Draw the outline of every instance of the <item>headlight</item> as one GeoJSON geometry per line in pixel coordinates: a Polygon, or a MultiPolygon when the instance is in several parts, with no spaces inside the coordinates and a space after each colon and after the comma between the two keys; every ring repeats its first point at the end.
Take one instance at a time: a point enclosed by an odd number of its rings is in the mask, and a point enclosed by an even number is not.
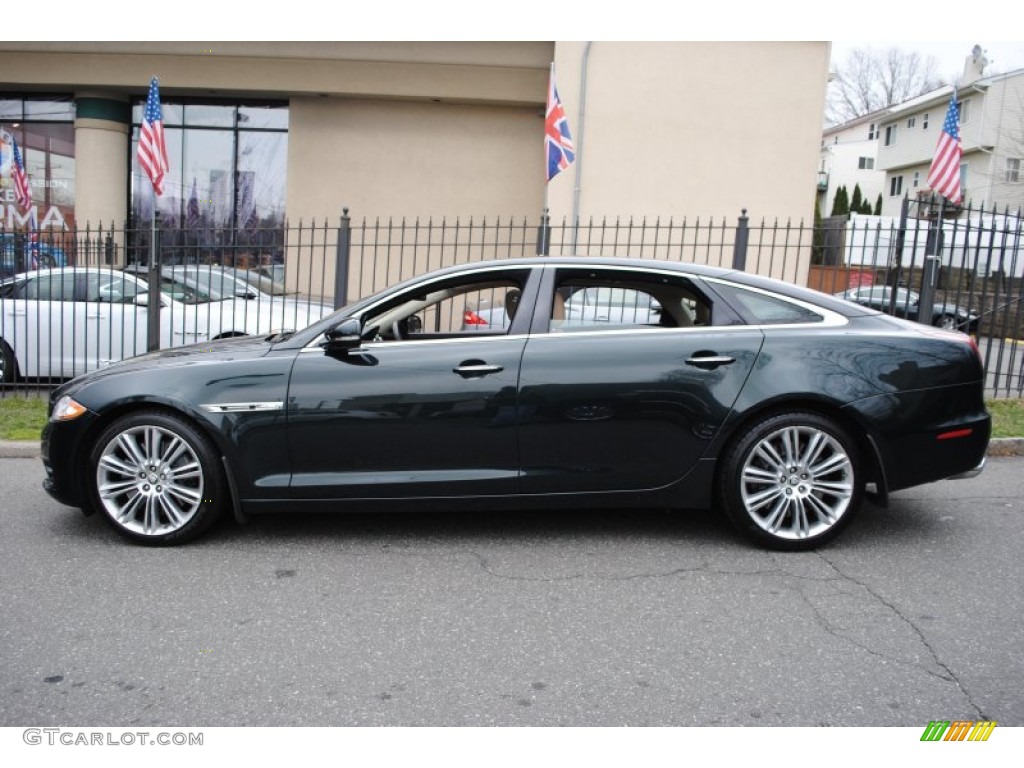
{"type": "Polygon", "coordinates": [[[51,421],[68,421],[76,419],[86,413],[88,409],[69,396],[63,396],[56,403],[50,418],[51,421]]]}

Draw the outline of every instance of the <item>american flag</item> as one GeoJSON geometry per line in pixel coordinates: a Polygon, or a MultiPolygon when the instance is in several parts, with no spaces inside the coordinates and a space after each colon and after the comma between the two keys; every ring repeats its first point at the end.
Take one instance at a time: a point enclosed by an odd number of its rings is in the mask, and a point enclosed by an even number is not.
{"type": "Polygon", "coordinates": [[[955,91],[951,98],[927,181],[930,187],[954,204],[959,204],[962,199],[960,165],[962,152],[958,127],[959,115],[955,91]]]}
{"type": "Polygon", "coordinates": [[[549,87],[545,120],[545,140],[547,159],[547,182],[561,171],[567,168],[574,161],[575,151],[564,110],[558,95],[552,71],[549,83],[549,87]]]}
{"type": "Polygon", "coordinates": [[[13,152],[13,160],[12,179],[15,190],[17,206],[27,210],[31,205],[31,193],[20,150],[15,139],[12,136],[13,152]]]}
{"type": "Polygon", "coordinates": [[[156,195],[162,195],[164,177],[169,168],[168,156],[164,134],[162,112],[157,77],[152,77],[138,144],[138,163],[150,178],[156,195]]]}
{"type": "Polygon", "coordinates": [[[187,206],[186,222],[188,228],[194,230],[198,228],[200,224],[200,213],[197,192],[197,185],[194,178],[190,197],[187,206]]]}

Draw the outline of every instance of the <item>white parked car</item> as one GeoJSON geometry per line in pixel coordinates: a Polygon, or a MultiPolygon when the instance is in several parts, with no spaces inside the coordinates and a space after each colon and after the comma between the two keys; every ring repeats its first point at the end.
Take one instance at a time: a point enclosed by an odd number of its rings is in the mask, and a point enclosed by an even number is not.
{"type": "MultiPolygon", "coordinates": [[[[243,333],[251,335],[264,335],[276,331],[301,329],[333,312],[333,306],[316,300],[261,291],[233,269],[214,265],[176,265],[163,267],[161,271],[163,290],[173,295],[178,292],[196,291],[222,303],[219,312],[232,314],[236,318],[234,324],[243,328],[243,333]]],[[[146,266],[132,266],[125,269],[146,280],[146,266]]]]}
{"type": "MultiPolygon", "coordinates": [[[[17,376],[68,378],[147,351],[148,314],[151,304],[145,276],[105,267],[80,267],[28,272],[0,282],[0,382],[13,381],[17,376]]],[[[329,312],[329,308],[313,317],[309,306],[286,307],[282,302],[263,304],[242,298],[224,298],[223,294],[175,279],[173,275],[161,276],[160,317],[160,347],[165,348],[227,337],[301,328],[329,312]]]]}

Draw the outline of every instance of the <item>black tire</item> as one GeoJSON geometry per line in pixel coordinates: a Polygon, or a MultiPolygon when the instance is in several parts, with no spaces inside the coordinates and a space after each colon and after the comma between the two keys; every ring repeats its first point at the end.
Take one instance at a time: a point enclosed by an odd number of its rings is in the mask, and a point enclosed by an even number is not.
{"type": "Polygon", "coordinates": [[[812,549],[830,540],[849,524],[861,505],[864,483],[860,453],[855,442],[844,429],[832,420],[816,413],[798,411],[770,415],[743,431],[730,445],[723,456],[718,477],[718,498],[731,522],[760,544],[775,549],[795,551],[812,549]]]}
{"type": "Polygon", "coordinates": [[[5,384],[14,382],[17,378],[17,363],[13,351],[5,342],[0,341],[0,383],[5,384]]]}
{"type": "Polygon", "coordinates": [[[943,314],[936,319],[934,325],[944,330],[954,331],[959,330],[958,320],[953,315],[943,314]]]}
{"type": "Polygon", "coordinates": [[[90,484],[93,504],[120,534],[137,543],[158,546],[180,544],[198,537],[216,521],[229,502],[218,453],[210,441],[186,420],[165,411],[139,411],[119,418],[106,428],[96,441],[90,456],[87,480],[90,484]]]}

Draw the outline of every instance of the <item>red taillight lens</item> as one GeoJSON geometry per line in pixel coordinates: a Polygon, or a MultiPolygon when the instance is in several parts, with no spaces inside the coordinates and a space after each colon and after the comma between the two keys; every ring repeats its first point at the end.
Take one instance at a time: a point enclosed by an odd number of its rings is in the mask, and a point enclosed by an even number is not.
{"type": "Polygon", "coordinates": [[[468,309],[464,311],[463,323],[467,326],[474,325],[488,325],[487,321],[485,320],[476,313],[468,309]]]}
{"type": "Polygon", "coordinates": [[[973,433],[973,429],[967,428],[963,429],[960,429],[938,434],[936,437],[937,440],[944,440],[960,438],[969,436],[973,433]]]}

